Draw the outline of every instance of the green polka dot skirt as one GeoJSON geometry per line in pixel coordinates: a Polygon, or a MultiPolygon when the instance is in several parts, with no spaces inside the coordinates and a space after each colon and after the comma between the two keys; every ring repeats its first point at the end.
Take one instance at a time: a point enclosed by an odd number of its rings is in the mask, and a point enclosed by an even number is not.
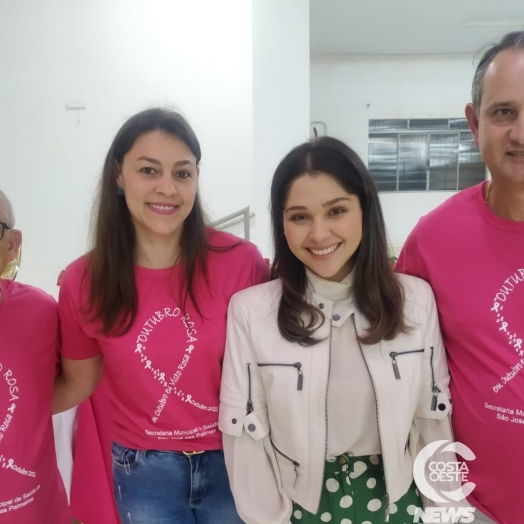
{"type": "MultiPolygon", "coordinates": [[[[292,524],[321,524],[325,523],[340,524],[382,524],[386,522],[386,494],[382,460],[380,455],[353,457],[346,454],[327,461],[325,467],[324,485],[321,497],[319,509],[316,515],[310,513],[294,502],[291,520],[292,524]]],[[[414,482],[407,493],[399,500],[389,505],[389,524],[411,524],[417,508],[422,507],[420,496],[414,482]]]]}

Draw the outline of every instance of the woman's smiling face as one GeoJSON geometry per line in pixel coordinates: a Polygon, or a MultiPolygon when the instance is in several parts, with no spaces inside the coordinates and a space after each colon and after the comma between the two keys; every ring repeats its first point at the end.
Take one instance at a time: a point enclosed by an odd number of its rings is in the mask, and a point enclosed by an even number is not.
{"type": "Polygon", "coordinates": [[[305,174],[295,179],[291,185],[284,209],[284,232],[290,249],[295,256],[317,275],[327,280],[340,281],[351,271],[354,263],[353,256],[360,245],[362,238],[362,211],[358,197],[347,192],[334,177],[323,172],[311,175],[305,174]]]}
{"type": "Polygon", "coordinates": [[[194,155],[183,140],[160,131],[153,131],[139,137],[124,157],[117,181],[124,192],[124,197],[134,225],[138,242],[155,237],[166,237],[178,241],[182,232],[183,224],[193,207],[198,187],[199,169],[194,155]]]}

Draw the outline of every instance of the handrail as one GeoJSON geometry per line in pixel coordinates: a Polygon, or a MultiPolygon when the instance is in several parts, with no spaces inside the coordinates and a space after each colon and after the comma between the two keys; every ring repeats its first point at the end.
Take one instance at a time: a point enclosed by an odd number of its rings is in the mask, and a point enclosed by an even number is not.
{"type": "Polygon", "coordinates": [[[250,240],[250,220],[254,215],[254,213],[250,213],[250,209],[249,206],[225,216],[213,222],[212,221],[212,226],[216,228],[221,230],[225,229],[242,221],[244,222],[244,237],[246,240],[250,240]]]}

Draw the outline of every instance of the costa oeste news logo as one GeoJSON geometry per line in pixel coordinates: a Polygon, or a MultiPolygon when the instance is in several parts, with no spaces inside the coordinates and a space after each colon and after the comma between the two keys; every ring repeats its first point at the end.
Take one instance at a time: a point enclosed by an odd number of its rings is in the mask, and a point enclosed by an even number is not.
{"type": "Polygon", "coordinates": [[[474,483],[468,481],[469,468],[465,462],[438,461],[438,455],[447,452],[452,452],[460,456],[466,461],[471,461],[475,459],[475,455],[469,447],[459,442],[452,442],[448,440],[441,440],[430,443],[421,450],[414,461],[413,472],[415,482],[420,492],[429,499],[435,502],[445,504],[452,504],[448,507],[426,507],[424,511],[417,509],[414,518],[414,523],[422,522],[427,523],[473,523],[475,508],[466,505],[462,506],[456,504],[464,500],[471,494],[475,487],[474,483]],[[437,490],[433,486],[438,482],[453,482],[460,486],[452,491],[437,490]]]}

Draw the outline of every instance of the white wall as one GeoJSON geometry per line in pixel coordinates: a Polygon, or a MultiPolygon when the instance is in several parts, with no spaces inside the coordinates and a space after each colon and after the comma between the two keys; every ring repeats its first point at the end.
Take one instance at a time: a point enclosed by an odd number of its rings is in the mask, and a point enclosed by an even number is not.
{"type": "MultiPolygon", "coordinates": [[[[474,57],[461,55],[387,57],[381,56],[319,55],[313,55],[311,65],[311,120],[326,122],[328,134],[347,142],[367,163],[368,149],[368,119],[389,118],[440,118],[463,117],[465,104],[470,101],[470,88],[475,68],[474,57]]],[[[391,244],[395,252],[399,249],[418,218],[447,199],[454,192],[417,192],[413,193],[382,193],[381,198],[391,244]]]]}
{"type": "Polygon", "coordinates": [[[271,179],[277,164],[291,149],[309,138],[310,102],[309,11],[309,0],[253,0],[253,103],[254,125],[254,172],[256,227],[256,235],[254,239],[266,257],[271,257],[270,220],[268,209],[271,179]]]}
{"type": "Polygon", "coordinates": [[[19,279],[56,294],[56,277],[63,267],[86,251],[88,221],[95,187],[105,154],[116,131],[128,116],[151,105],[167,105],[180,109],[192,124],[202,144],[201,188],[207,209],[214,219],[254,203],[253,169],[252,3],[243,0],[111,0],[75,0],[17,0],[0,4],[0,186],[12,199],[17,217],[17,224],[24,232],[24,253],[19,279]],[[65,103],[76,100],[86,103],[86,110],[81,112],[65,111],[65,103]]]}

